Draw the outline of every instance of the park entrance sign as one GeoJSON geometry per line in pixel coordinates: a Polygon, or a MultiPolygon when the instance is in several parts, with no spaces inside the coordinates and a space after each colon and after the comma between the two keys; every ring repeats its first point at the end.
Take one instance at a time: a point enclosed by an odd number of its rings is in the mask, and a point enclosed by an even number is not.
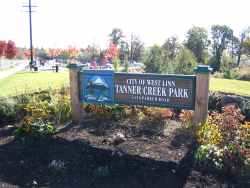
{"type": "Polygon", "coordinates": [[[199,122],[203,124],[207,116],[208,106],[209,78],[210,73],[213,69],[208,66],[204,66],[202,65],[195,68],[196,75],[174,75],[154,74],[115,73],[114,70],[81,70],[84,66],[80,63],[72,63],[67,66],[70,70],[70,87],[71,95],[72,117],[72,121],[76,123],[82,123],[84,119],[83,101],[87,103],[103,104],[107,105],[122,104],[149,106],[183,109],[195,110],[194,127],[192,132],[196,133],[198,128],[195,124],[199,122]]]}
{"type": "Polygon", "coordinates": [[[80,99],[88,103],[103,104],[107,105],[120,104],[138,105],[147,106],[152,106],[169,108],[188,109],[194,109],[195,89],[195,83],[196,75],[175,75],[153,74],[148,74],[120,73],[116,73],[112,70],[82,70],[84,71],[79,73],[80,87],[80,99]]]}

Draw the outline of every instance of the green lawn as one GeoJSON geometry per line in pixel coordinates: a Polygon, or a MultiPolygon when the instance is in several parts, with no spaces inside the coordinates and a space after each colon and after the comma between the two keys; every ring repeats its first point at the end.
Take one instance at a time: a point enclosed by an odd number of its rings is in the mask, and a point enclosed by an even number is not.
{"type": "Polygon", "coordinates": [[[228,79],[210,78],[210,85],[209,90],[214,91],[212,90],[217,91],[230,94],[234,94],[246,97],[250,97],[250,82],[248,81],[234,80],[228,79]]]}
{"type": "MultiPolygon", "coordinates": [[[[40,72],[32,71],[34,72],[26,71],[21,71],[12,75],[0,80],[0,98],[4,98],[4,93],[6,93],[13,96],[13,95],[20,94],[25,93],[25,89],[31,92],[37,91],[37,87],[41,88],[41,90],[45,90],[48,83],[52,83],[56,87],[61,85],[63,80],[69,82],[69,74],[60,73],[40,72]]],[[[250,82],[248,81],[232,80],[226,79],[210,78],[210,85],[209,90],[213,91],[217,91],[225,93],[234,94],[246,97],[250,97],[250,82]]]]}
{"type": "Polygon", "coordinates": [[[48,83],[54,84],[52,85],[56,87],[62,85],[62,81],[64,80],[69,83],[69,74],[60,73],[40,72],[32,71],[34,72],[26,71],[20,71],[1,80],[0,81],[0,98],[3,98],[5,93],[12,96],[17,94],[17,91],[19,95],[20,94],[25,93],[25,90],[30,92],[34,92],[38,90],[37,87],[41,88],[41,90],[45,90],[48,83]]]}

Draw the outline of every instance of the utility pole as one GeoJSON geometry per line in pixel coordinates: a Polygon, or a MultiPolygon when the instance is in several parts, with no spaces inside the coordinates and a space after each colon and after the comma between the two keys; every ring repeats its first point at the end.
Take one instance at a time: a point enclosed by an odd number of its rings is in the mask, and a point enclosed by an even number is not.
{"type": "Polygon", "coordinates": [[[29,16],[30,26],[30,43],[31,55],[30,70],[31,72],[31,65],[33,62],[33,52],[32,37],[32,25],[31,16],[31,12],[37,12],[35,11],[31,11],[31,7],[38,7],[35,5],[36,6],[31,6],[31,0],[29,0],[29,6],[22,6],[25,7],[29,7],[29,11],[25,10],[27,11],[23,11],[25,12],[29,12],[29,16]]]}

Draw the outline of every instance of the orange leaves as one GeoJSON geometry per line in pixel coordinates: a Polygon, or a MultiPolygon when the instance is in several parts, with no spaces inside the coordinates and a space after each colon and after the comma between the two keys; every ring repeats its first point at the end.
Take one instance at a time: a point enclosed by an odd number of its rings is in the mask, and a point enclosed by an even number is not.
{"type": "Polygon", "coordinates": [[[78,51],[76,48],[76,45],[74,46],[69,45],[68,49],[63,50],[70,55],[70,57],[76,56],[80,54],[82,49],[81,47],[78,51]]]}
{"type": "Polygon", "coordinates": [[[70,45],[69,44],[68,49],[64,49],[62,52],[65,56],[65,58],[70,59],[72,56],[74,58],[78,56],[78,54],[79,56],[82,50],[82,48],[79,49],[79,51],[76,47],[76,45],[74,46],[70,45]]]}
{"type": "Polygon", "coordinates": [[[47,57],[54,57],[59,55],[62,50],[60,49],[62,48],[56,48],[58,49],[54,48],[47,48],[49,49],[45,49],[45,52],[48,54],[47,57]]]}
{"type": "MultiPolygon", "coordinates": [[[[31,51],[30,51],[26,49],[23,50],[25,50],[24,55],[29,56],[31,56],[31,51]]],[[[34,48],[32,48],[33,56],[35,56],[39,54],[38,50],[37,52],[34,48]]]]}

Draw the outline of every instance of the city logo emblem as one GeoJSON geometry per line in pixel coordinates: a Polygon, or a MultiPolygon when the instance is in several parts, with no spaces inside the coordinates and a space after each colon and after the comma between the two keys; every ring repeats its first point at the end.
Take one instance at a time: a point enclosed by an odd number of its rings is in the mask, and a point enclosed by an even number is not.
{"type": "Polygon", "coordinates": [[[97,71],[89,70],[85,70],[83,71],[84,79],[84,101],[88,103],[105,104],[111,105],[114,104],[114,87],[113,85],[114,73],[113,69],[112,71],[108,70],[108,71],[103,70],[97,71]]]}

